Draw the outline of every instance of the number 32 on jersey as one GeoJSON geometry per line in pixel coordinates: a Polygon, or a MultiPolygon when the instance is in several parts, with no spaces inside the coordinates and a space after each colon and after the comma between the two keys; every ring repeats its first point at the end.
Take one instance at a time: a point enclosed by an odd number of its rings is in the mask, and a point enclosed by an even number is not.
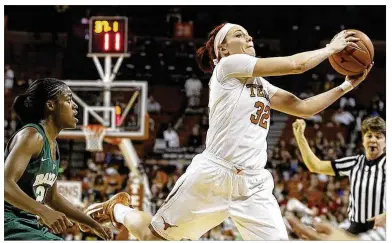
{"type": "Polygon", "coordinates": [[[257,108],[256,114],[251,114],[250,119],[251,123],[255,124],[256,126],[257,124],[261,127],[265,129],[267,129],[268,120],[270,117],[270,106],[265,106],[263,102],[259,101],[256,101],[254,105],[255,108],[257,108]]]}

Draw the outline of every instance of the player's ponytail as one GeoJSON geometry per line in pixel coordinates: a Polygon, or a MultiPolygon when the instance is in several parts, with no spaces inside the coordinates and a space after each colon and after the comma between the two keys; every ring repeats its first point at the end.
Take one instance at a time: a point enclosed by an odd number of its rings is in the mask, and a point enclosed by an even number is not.
{"type": "Polygon", "coordinates": [[[55,97],[60,94],[60,91],[66,87],[67,87],[65,83],[56,79],[49,78],[45,79],[40,79],[33,82],[29,87],[24,94],[17,96],[14,101],[12,107],[15,112],[17,116],[23,124],[30,123],[37,123],[44,119],[45,113],[45,108],[47,100],[55,97]]]}
{"type": "Polygon", "coordinates": [[[12,107],[15,112],[17,116],[22,122],[22,123],[26,123],[30,122],[27,120],[30,120],[31,114],[29,114],[28,101],[26,93],[21,95],[17,96],[14,101],[12,107]]]}
{"type": "Polygon", "coordinates": [[[219,60],[221,58],[217,58],[214,52],[214,41],[216,36],[219,31],[225,24],[226,23],[223,23],[215,28],[209,33],[207,42],[204,43],[204,45],[197,49],[196,54],[196,61],[200,69],[205,73],[210,73],[214,70],[214,65],[213,61],[214,59],[218,59],[219,60]]]}
{"type": "Polygon", "coordinates": [[[204,73],[208,73],[212,72],[213,68],[213,63],[211,63],[211,60],[208,53],[208,50],[205,44],[203,46],[197,49],[196,54],[196,61],[199,67],[204,73]]]}

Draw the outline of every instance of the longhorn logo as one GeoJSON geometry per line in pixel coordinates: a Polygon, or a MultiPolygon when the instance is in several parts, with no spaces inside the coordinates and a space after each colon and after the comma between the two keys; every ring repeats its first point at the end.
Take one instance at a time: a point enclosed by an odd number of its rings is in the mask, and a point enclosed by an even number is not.
{"type": "Polygon", "coordinates": [[[237,175],[238,174],[242,171],[243,171],[243,169],[235,168],[236,170],[237,175]]]}
{"type": "Polygon", "coordinates": [[[340,63],[349,62],[343,58],[345,57],[341,57],[340,63]]]}
{"type": "Polygon", "coordinates": [[[161,217],[163,221],[164,225],[164,228],[165,232],[168,228],[179,227],[176,225],[172,225],[166,222],[164,218],[162,217],[161,217]]]}

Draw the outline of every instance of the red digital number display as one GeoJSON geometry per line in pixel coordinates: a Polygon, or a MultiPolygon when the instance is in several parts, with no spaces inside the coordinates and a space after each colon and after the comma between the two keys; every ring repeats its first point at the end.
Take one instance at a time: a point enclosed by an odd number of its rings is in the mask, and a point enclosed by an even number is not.
{"type": "Polygon", "coordinates": [[[118,53],[118,54],[127,52],[127,37],[128,33],[127,28],[127,17],[92,17],[90,20],[90,32],[89,53],[100,53],[105,54],[118,53]]]}

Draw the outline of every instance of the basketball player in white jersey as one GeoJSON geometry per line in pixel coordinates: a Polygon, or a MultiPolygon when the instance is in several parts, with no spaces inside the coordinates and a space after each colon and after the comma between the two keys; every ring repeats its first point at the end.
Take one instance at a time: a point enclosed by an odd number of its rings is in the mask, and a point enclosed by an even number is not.
{"type": "Polygon", "coordinates": [[[126,193],[119,193],[107,202],[91,205],[86,212],[101,223],[110,219],[114,225],[123,224],[138,240],[198,240],[204,233],[223,222],[227,217],[231,217],[235,223],[244,240],[286,240],[288,237],[278,204],[272,193],[274,187],[272,175],[264,168],[267,161],[267,144],[266,140],[270,123],[270,110],[275,109],[288,114],[306,118],[325,109],[340,97],[363,81],[372,65],[359,78],[347,77],[343,84],[322,94],[303,100],[288,92],[272,85],[262,77],[302,73],[314,67],[333,54],[341,51],[348,46],[359,48],[355,43],[358,39],[353,36],[353,32],[343,31],[336,36],[327,47],[286,57],[266,58],[256,58],[252,38],[242,26],[228,23],[219,26],[210,32],[208,41],[197,52],[197,60],[201,69],[206,72],[213,71],[210,81],[209,116],[209,126],[206,142],[206,150],[201,154],[195,156],[187,170],[178,180],[175,186],[154,217],[130,207],[130,196],[126,193]]]}

